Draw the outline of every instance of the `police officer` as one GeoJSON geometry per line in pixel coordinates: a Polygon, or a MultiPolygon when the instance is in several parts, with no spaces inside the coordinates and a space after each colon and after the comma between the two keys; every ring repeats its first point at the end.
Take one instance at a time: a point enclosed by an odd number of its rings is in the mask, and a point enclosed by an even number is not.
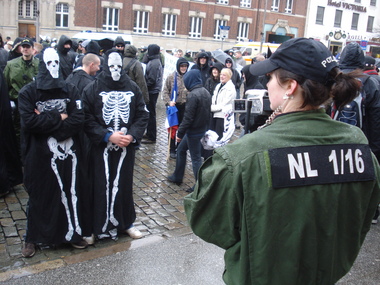
{"type": "Polygon", "coordinates": [[[372,218],[380,198],[379,176],[380,168],[368,145],[366,137],[358,127],[332,120],[321,106],[331,98],[345,102],[352,101],[360,87],[357,70],[347,74],[341,72],[335,59],[322,43],[304,38],[287,40],[268,60],[251,65],[250,71],[254,76],[265,75],[269,77],[268,90],[271,107],[275,111],[261,129],[245,136],[234,143],[215,150],[214,155],[205,161],[198,174],[198,181],[193,193],[185,198],[185,210],[194,233],[206,241],[217,245],[226,250],[225,257],[226,266],[223,278],[226,284],[299,284],[333,284],[346,274],[354,262],[366,234],[370,228],[372,218]]]}

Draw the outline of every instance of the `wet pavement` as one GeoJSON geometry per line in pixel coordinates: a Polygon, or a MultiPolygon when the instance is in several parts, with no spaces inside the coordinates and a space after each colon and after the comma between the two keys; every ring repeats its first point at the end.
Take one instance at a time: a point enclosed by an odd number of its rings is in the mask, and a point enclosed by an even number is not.
{"type": "MultiPolygon", "coordinates": [[[[6,197],[0,199],[0,282],[7,284],[53,284],[57,277],[61,284],[123,284],[223,284],[221,277],[223,270],[222,250],[204,242],[195,237],[188,226],[183,206],[183,197],[187,195],[186,190],[192,186],[194,182],[190,159],[188,161],[185,177],[182,185],[178,186],[167,181],[165,177],[173,172],[175,160],[167,158],[167,132],[164,128],[165,112],[162,101],[158,101],[157,112],[159,133],[156,144],[142,144],[136,155],[134,178],[134,198],[137,217],[135,225],[145,236],[139,240],[132,240],[128,235],[119,235],[117,242],[109,239],[99,241],[83,250],[73,248],[69,245],[64,245],[54,249],[49,248],[39,249],[33,258],[22,258],[21,251],[26,223],[26,216],[25,212],[28,196],[23,187],[18,187],[6,197]],[[133,268],[125,268],[126,260],[132,260],[133,268]],[[144,264],[153,269],[147,272],[144,264]],[[93,281],[88,280],[89,276],[93,276],[93,281]],[[94,272],[100,272],[97,278],[94,272]],[[128,270],[132,270],[129,274],[125,275],[128,270]],[[199,279],[188,279],[195,276],[199,279]],[[111,269],[105,270],[110,265],[111,269]]],[[[380,284],[380,225],[375,225],[370,231],[358,259],[350,273],[337,284],[380,284]]],[[[241,131],[237,130],[232,140],[236,140],[241,131]]]]}

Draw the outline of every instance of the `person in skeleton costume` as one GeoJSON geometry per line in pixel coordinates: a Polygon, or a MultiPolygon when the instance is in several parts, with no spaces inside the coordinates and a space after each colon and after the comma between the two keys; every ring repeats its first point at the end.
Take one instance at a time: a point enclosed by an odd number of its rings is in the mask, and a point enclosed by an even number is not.
{"type": "Polygon", "coordinates": [[[27,230],[25,244],[22,253],[24,257],[32,257],[35,252],[35,244],[52,245],[58,245],[62,243],[70,243],[77,248],[84,248],[88,245],[82,238],[82,230],[80,224],[80,209],[78,209],[78,191],[81,187],[80,158],[81,152],[78,135],[83,128],[84,116],[78,90],[74,85],[65,82],[59,69],[59,58],[57,52],[52,48],[47,48],[39,65],[39,72],[35,81],[30,83],[21,89],[19,95],[19,109],[21,117],[22,134],[26,140],[23,151],[25,164],[24,173],[24,182],[29,194],[29,207],[27,219],[27,230]]]}
{"type": "Polygon", "coordinates": [[[129,234],[132,238],[141,238],[142,234],[133,226],[136,216],[134,206],[132,189],[133,181],[133,172],[135,156],[135,146],[139,144],[147,124],[149,116],[140,88],[127,76],[122,68],[122,58],[116,49],[112,49],[106,52],[103,70],[97,77],[82,93],[85,113],[85,130],[91,141],[90,157],[92,168],[92,181],[94,192],[94,233],[99,239],[109,237],[116,239],[118,231],[129,234]]]}

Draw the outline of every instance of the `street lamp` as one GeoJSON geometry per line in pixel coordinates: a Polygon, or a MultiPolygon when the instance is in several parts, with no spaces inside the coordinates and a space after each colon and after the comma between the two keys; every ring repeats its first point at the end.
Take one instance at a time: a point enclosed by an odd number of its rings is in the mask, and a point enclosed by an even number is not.
{"type": "Polygon", "coordinates": [[[262,53],[262,49],[264,41],[265,35],[265,28],[266,14],[267,4],[267,0],[265,0],[264,14],[263,17],[263,24],[261,36],[260,51],[260,53],[262,53]]]}

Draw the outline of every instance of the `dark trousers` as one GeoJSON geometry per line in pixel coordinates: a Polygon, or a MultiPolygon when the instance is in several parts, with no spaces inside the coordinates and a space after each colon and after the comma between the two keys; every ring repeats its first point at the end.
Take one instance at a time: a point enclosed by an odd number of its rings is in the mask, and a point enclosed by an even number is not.
{"type": "Polygon", "coordinates": [[[160,94],[149,94],[149,103],[147,106],[147,108],[149,112],[149,117],[146,134],[149,140],[156,141],[157,135],[157,131],[156,112],[156,107],[158,96],[160,94]]]}

